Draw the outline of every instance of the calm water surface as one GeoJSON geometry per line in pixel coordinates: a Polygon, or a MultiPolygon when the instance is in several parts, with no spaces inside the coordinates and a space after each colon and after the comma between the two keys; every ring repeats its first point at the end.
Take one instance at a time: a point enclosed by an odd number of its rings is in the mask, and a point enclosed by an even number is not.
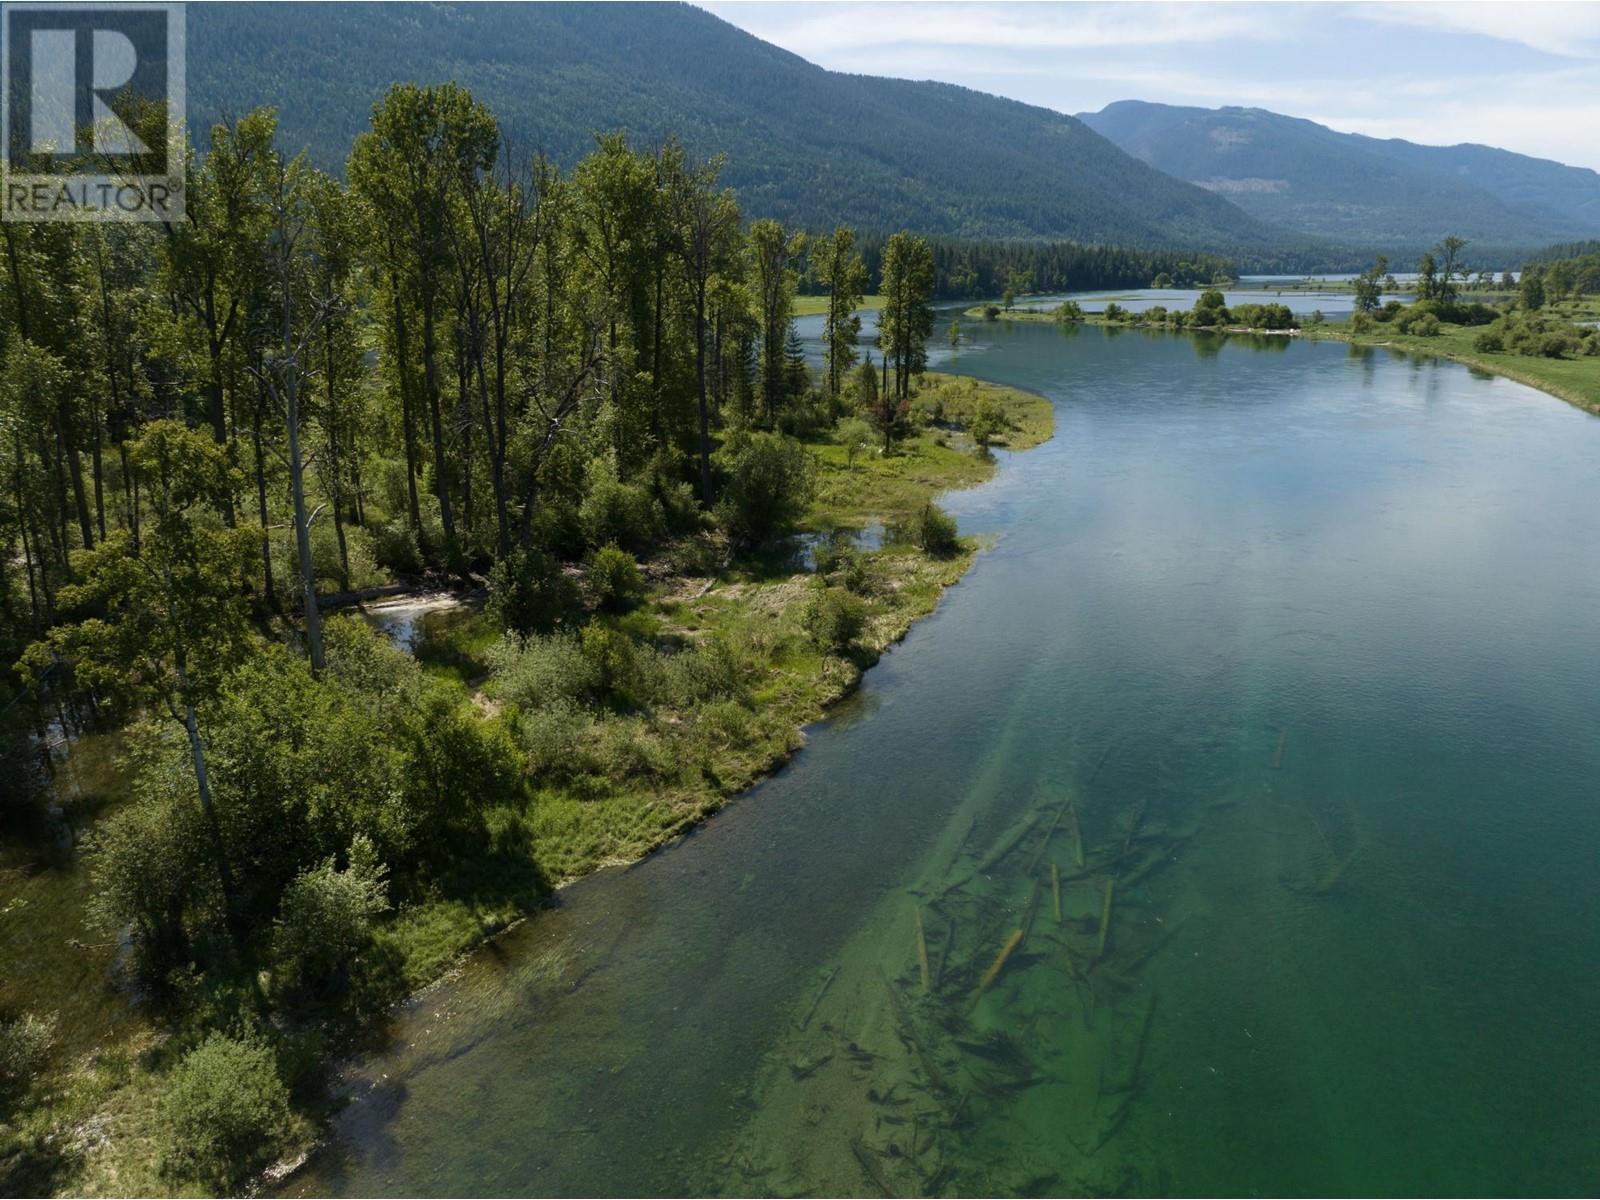
{"type": "Polygon", "coordinates": [[[960,368],[1045,393],[1057,406],[1056,439],[1006,461],[993,484],[948,500],[965,530],[993,535],[994,546],[786,770],[666,853],[569,888],[558,907],[497,942],[399,1018],[390,1050],[357,1066],[331,1143],[290,1186],[300,1194],[1045,1193],[1592,1193],[1600,1189],[1597,852],[1600,848],[1600,648],[1592,622],[1600,602],[1600,423],[1550,398],[1458,367],[1311,343],[985,324],[960,368]],[[1015,927],[1026,934],[989,987],[981,979],[1015,927]],[[921,986],[914,929],[920,918],[932,974],[921,986]]]}

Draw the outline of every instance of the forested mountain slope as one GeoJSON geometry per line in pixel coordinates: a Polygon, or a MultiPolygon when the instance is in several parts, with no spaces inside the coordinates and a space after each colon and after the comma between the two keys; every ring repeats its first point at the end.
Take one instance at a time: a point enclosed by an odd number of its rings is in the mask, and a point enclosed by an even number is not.
{"type": "Polygon", "coordinates": [[[645,147],[676,133],[695,154],[727,153],[726,182],[737,188],[745,213],[816,227],[842,222],[864,229],[912,228],[932,235],[1046,237],[1136,245],[1180,245],[1232,253],[1285,240],[1220,196],[1169,177],[1124,153],[1075,118],[954,86],[832,73],[686,5],[319,4],[292,7],[209,3],[189,5],[189,115],[199,137],[214,119],[265,103],[278,105],[284,144],[307,147],[321,166],[336,169],[390,82],[458,80],[492,108],[513,135],[569,165],[593,146],[594,132],[622,128],[645,147]]]}

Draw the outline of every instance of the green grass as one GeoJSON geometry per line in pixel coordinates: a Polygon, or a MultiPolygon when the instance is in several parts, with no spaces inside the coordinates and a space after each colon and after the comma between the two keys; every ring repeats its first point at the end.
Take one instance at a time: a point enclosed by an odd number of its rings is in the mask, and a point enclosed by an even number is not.
{"type": "MultiPolygon", "coordinates": [[[[829,297],[822,295],[802,295],[795,298],[793,311],[795,316],[808,316],[826,313],[829,297]]],[[[883,295],[866,295],[854,311],[874,311],[882,308],[884,300],[883,295]]]]}

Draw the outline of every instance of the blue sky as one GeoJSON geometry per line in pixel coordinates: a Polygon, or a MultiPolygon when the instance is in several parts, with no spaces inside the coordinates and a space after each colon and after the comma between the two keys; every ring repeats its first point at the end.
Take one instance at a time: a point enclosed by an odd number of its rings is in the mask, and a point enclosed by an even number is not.
{"type": "Polygon", "coordinates": [[[830,69],[956,83],[1073,114],[1129,98],[1211,107],[1234,104],[1267,108],[1348,131],[1435,144],[1479,142],[1600,170],[1600,3],[852,3],[750,3],[743,0],[708,0],[701,6],[735,25],[830,69]]]}

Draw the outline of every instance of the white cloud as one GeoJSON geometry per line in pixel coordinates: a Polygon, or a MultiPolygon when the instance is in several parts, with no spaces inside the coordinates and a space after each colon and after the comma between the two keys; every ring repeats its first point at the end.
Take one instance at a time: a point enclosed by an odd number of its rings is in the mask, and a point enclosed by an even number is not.
{"type": "Polygon", "coordinates": [[[1001,47],[1029,50],[1055,48],[1074,49],[1191,44],[1260,36],[1264,26],[1251,5],[1147,4],[1058,4],[838,3],[803,5],[745,3],[740,0],[711,0],[702,6],[724,19],[805,57],[846,55],[865,47],[916,46],[1001,47]]]}
{"type": "Polygon", "coordinates": [[[1117,3],[751,3],[711,0],[707,9],[756,35],[831,69],[955,83],[1068,113],[1097,109],[1114,100],[1135,99],[1204,106],[1249,105],[1316,120],[1342,130],[1443,145],[1471,140],[1600,170],[1600,3],[1117,3]]]}
{"type": "Polygon", "coordinates": [[[1550,54],[1574,58],[1600,59],[1600,4],[1589,2],[1536,2],[1532,0],[1509,2],[1479,2],[1461,3],[1387,3],[1362,5],[1355,11],[1364,18],[1387,23],[1479,35],[1493,40],[1522,45],[1550,54]]]}

